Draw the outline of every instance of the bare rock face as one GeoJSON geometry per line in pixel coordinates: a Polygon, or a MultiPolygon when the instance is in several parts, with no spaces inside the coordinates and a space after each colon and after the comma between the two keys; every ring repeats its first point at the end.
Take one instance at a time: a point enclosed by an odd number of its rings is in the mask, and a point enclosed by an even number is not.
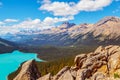
{"type": "Polygon", "coordinates": [[[92,29],[93,31],[92,30],[94,37],[102,35],[105,35],[100,37],[99,36],[98,40],[102,41],[106,40],[107,37],[110,41],[110,39],[115,39],[119,38],[120,34],[120,31],[118,31],[120,27],[120,18],[114,17],[106,17],[104,18],[100,21],[98,23],[94,24],[94,28],[92,29]]]}
{"type": "Polygon", "coordinates": [[[66,71],[65,73],[60,76],[58,80],[74,80],[74,79],[70,71],[70,70],[66,71]]]}
{"type": "Polygon", "coordinates": [[[74,61],[75,62],[75,66],[71,67],[67,67],[67,66],[60,70],[56,75],[52,76],[49,74],[46,75],[42,77],[41,78],[39,72],[37,72],[37,68],[35,66],[34,61],[29,61],[23,64],[22,68],[20,72],[14,80],[120,80],[120,46],[112,45],[104,47],[102,46],[98,47],[95,51],[88,54],[81,54],[77,56],[76,57],[74,61]]]}
{"type": "Polygon", "coordinates": [[[46,75],[42,77],[41,77],[38,79],[36,80],[52,80],[52,77],[50,73],[46,75]]]}
{"type": "Polygon", "coordinates": [[[54,77],[54,78],[52,79],[57,80],[64,74],[71,69],[70,68],[70,67],[67,66],[65,67],[58,72],[54,77]]]}
{"type": "Polygon", "coordinates": [[[41,76],[39,72],[38,71],[37,67],[35,63],[35,60],[31,60],[26,62],[22,65],[21,70],[18,75],[13,79],[15,80],[35,80],[39,78],[41,76]]]}
{"type": "Polygon", "coordinates": [[[91,70],[89,69],[80,69],[77,71],[77,75],[76,80],[84,80],[90,77],[91,75],[91,70]]]}
{"type": "Polygon", "coordinates": [[[95,52],[87,54],[87,56],[86,58],[84,54],[76,56],[75,60],[76,66],[78,69],[77,73],[77,77],[76,80],[86,80],[86,79],[90,80],[88,79],[93,80],[115,80],[114,77],[115,75],[113,74],[118,74],[116,75],[120,76],[120,46],[114,46],[112,45],[104,47],[101,46],[96,49],[95,52]]]}

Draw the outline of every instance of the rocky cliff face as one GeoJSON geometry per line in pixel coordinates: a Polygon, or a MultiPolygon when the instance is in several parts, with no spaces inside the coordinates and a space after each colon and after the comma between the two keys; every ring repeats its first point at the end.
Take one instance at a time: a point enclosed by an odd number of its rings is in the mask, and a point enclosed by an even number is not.
{"type": "Polygon", "coordinates": [[[22,65],[21,70],[19,73],[13,80],[36,80],[37,79],[41,76],[40,73],[39,73],[34,60],[31,60],[26,62],[22,65]]]}
{"type": "Polygon", "coordinates": [[[39,73],[38,75],[39,71],[38,73],[35,66],[35,64],[30,64],[34,61],[29,61],[23,64],[22,68],[20,72],[14,80],[120,80],[120,50],[120,46],[115,46],[111,45],[109,46],[104,47],[102,46],[98,47],[95,51],[88,54],[81,54],[76,56],[74,62],[75,62],[75,66],[69,67],[67,66],[60,70],[56,75],[52,76],[51,75],[50,73],[42,77],[41,78],[39,73]]]}

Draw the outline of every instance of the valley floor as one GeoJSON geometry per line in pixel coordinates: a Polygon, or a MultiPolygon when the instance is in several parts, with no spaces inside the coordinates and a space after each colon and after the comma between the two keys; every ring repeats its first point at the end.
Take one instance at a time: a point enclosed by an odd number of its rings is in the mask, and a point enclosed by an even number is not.
{"type": "MultiPolygon", "coordinates": [[[[29,51],[33,52],[37,52],[39,58],[47,61],[45,62],[36,62],[37,65],[39,70],[43,76],[44,75],[47,74],[49,72],[53,73],[51,74],[54,75],[65,66],[70,66],[74,65],[74,59],[76,55],[83,53],[87,53],[95,50],[96,49],[95,45],[94,47],[82,46],[84,47],[44,47],[37,49],[39,48],[27,48],[21,49],[21,51],[26,52],[31,52],[29,51]]],[[[20,67],[18,70],[10,74],[8,77],[9,80],[13,80],[14,77],[19,73],[20,69],[20,67]]]]}

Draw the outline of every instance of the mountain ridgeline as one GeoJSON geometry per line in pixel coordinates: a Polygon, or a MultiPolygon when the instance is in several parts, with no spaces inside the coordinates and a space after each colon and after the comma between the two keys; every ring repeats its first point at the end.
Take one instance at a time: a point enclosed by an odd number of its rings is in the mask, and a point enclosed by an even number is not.
{"type": "Polygon", "coordinates": [[[65,22],[61,25],[57,27],[52,27],[54,28],[47,29],[36,31],[29,30],[27,31],[22,31],[18,33],[15,34],[16,36],[9,34],[9,37],[5,38],[20,44],[23,44],[35,46],[37,45],[42,46],[48,45],[57,46],[72,46],[89,45],[99,45],[116,44],[120,44],[120,30],[119,32],[120,24],[120,19],[119,17],[115,17],[109,16],[111,17],[106,17],[97,22],[98,23],[93,24],[89,24],[85,23],[78,25],[77,25],[73,23],[65,22]]]}
{"type": "Polygon", "coordinates": [[[13,43],[11,42],[0,38],[0,53],[6,53],[11,52],[17,48],[17,46],[13,43]]]}

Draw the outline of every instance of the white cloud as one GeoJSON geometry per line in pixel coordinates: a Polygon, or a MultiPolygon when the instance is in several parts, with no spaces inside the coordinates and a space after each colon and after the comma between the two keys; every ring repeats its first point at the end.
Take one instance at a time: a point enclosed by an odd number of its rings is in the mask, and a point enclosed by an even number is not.
{"type": "Polygon", "coordinates": [[[10,23],[18,22],[20,20],[14,19],[6,19],[2,21],[0,21],[0,26],[8,25],[10,23]]]}
{"type": "Polygon", "coordinates": [[[13,27],[13,29],[23,30],[26,29],[34,29],[39,28],[41,21],[40,19],[36,19],[32,20],[33,19],[28,19],[26,20],[25,20],[22,22],[21,23],[10,26],[11,27],[13,27]]]}
{"type": "Polygon", "coordinates": [[[76,8],[80,11],[96,11],[102,9],[107,6],[111,4],[110,3],[113,1],[111,0],[81,0],[76,6],[76,8]]]}
{"type": "Polygon", "coordinates": [[[6,24],[4,22],[0,21],[0,25],[6,24]]]}
{"type": "MultiPolygon", "coordinates": [[[[17,22],[20,20],[12,19],[7,19],[3,21],[0,22],[0,34],[15,33],[17,33],[21,31],[22,30],[26,31],[33,30],[33,31],[36,30],[40,30],[42,29],[54,27],[56,23],[61,22],[72,20],[74,19],[74,15],[75,15],[82,11],[95,11],[100,10],[109,5],[111,5],[109,4],[113,1],[111,0],[82,0],[78,1],[78,3],[71,2],[67,3],[65,2],[61,2],[55,1],[57,2],[51,2],[51,0],[43,0],[42,4],[39,9],[41,10],[45,10],[49,12],[52,12],[54,16],[62,16],[60,17],[47,17],[43,20],[37,19],[31,20],[33,19],[28,19],[21,22],[17,24],[9,25],[5,25],[8,23],[17,22]]],[[[38,3],[41,3],[41,0],[37,0],[38,3]]]]}
{"type": "Polygon", "coordinates": [[[56,16],[63,16],[74,15],[78,13],[78,10],[75,9],[67,3],[61,2],[55,2],[51,3],[46,3],[40,7],[40,10],[46,10],[50,12],[54,12],[52,13],[56,16]]]}
{"type": "Polygon", "coordinates": [[[40,6],[39,10],[40,9],[41,10],[45,10],[49,12],[51,12],[55,15],[53,16],[71,16],[72,14],[72,16],[77,14],[82,11],[95,11],[100,10],[109,5],[111,5],[109,4],[113,1],[111,0],[81,0],[77,3],[72,2],[68,3],[62,2],[55,1],[57,2],[50,2],[50,0],[44,0],[44,4],[40,6]]]}
{"type": "Polygon", "coordinates": [[[40,21],[41,23],[40,19],[36,19],[32,20],[33,19],[26,19],[28,20],[24,20],[23,22],[17,24],[9,25],[4,25],[0,26],[0,33],[1,35],[9,33],[13,34],[18,33],[20,33],[18,32],[25,30],[23,31],[32,30],[39,29],[40,25],[40,21]]]}
{"type": "Polygon", "coordinates": [[[22,31],[33,31],[45,29],[53,27],[55,27],[55,24],[59,22],[65,22],[63,21],[73,20],[74,19],[73,16],[68,16],[70,17],[64,17],[60,18],[56,17],[54,18],[50,17],[46,17],[42,22],[40,19],[33,19],[35,20],[29,19],[25,20],[22,22],[18,24],[8,25],[4,25],[2,22],[0,22],[0,24],[3,24],[3,25],[0,26],[0,35],[6,34],[9,33],[13,34],[18,33],[22,31]]]}
{"type": "Polygon", "coordinates": [[[67,17],[58,18],[56,17],[54,18],[50,17],[46,17],[43,22],[43,24],[50,25],[54,25],[55,23],[67,21],[72,20],[75,18],[73,16],[69,16],[67,17]]]}
{"type": "Polygon", "coordinates": [[[20,20],[14,19],[5,19],[4,22],[6,23],[17,22],[20,20]]]}

